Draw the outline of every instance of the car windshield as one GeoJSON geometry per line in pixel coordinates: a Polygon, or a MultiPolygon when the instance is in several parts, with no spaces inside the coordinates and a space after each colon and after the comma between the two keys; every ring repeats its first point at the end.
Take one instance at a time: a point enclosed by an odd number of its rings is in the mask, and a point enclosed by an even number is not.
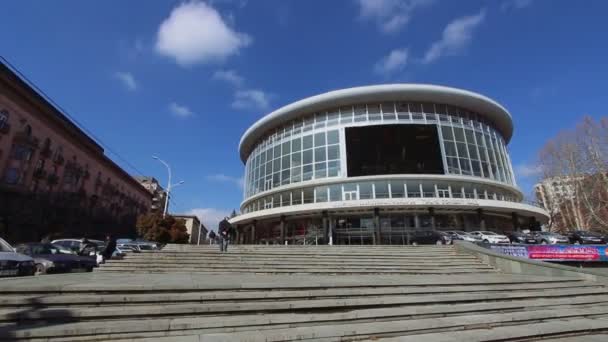
{"type": "Polygon", "coordinates": [[[497,235],[496,233],[487,231],[484,231],[480,233],[483,233],[481,234],[488,235],[497,235]]]}
{"type": "Polygon", "coordinates": [[[36,255],[51,254],[58,254],[60,253],[59,249],[54,246],[51,244],[45,244],[43,245],[33,245],[32,248],[32,254],[36,255]]]}
{"type": "Polygon", "coordinates": [[[469,234],[463,231],[454,231],[455,234],[464,235],[466,235],[469,234]]]}
{"type": "Polygon", "coordinates": [[[7,242],[0,238],[0,252],[13,252],[13,250],[12,248],[7,242]]]}
{"type": "Polygon", "coordinates": [[[139,245],[139,248],[142,250],[151,250],[153,249],[152,246],[148,245],[139,245]]]}

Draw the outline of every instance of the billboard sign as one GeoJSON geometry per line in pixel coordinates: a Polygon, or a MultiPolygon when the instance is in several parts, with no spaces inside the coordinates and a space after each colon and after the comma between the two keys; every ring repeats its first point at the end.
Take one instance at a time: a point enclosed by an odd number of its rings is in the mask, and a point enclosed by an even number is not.
{"type": "Polygon", "coordinates": [[[503,254],[512,256],[545,261],[580,261],[584,262],[593,261],[608,261],[607,246],[593,245],[492,245],[488,247],[494,251],[503,254]]]}

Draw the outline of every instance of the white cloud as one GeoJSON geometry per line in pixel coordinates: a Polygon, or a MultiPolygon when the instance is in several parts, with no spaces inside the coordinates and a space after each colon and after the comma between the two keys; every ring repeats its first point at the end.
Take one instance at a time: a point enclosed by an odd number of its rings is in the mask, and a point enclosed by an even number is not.
{"type": "Polygon", "coordinates": [[[515,167],[515,172],[518,177],[526,178],[539,176],[542,172],[542,168],[540,166],[536,165],[522,164],[520,164],[515,167]]]}
{"type": "Polygon", "coordinates": [[[137,90],[138,86],[138,85],[133,75],[129,72],[114,72],[114,77],[120,81],[125,87],[128,91],[133,91],[137,90]]]}
{"type": "Polygon", "coordinates": [[[408,59],[408,48],[393,49],[389,54],[376,63],[374,67],[374,71],[379,74],[386,76],[394,72],[400,71],[404,68],[407,63],[408,59]]]}
{"type": "Polygon", "coordinates": [[[207,176],[207,179],[211,181],[222,182],[226,182],[235,184],[239,187],[242,188],[244,184],[244,181],[242,177],[236,177],[228,176],[224,174],[215,174],[213,175],[207,176]]]}
{"type": "Polygon", "coordinates": [[[507,11],[512,9],[515,10],[523,9],[530,6],[532,4],[532,0],[506,0],[504,1],[503,1],[500,7],[502,11],[507,11]]]}
{"type": "Polygon", "coordinates": [[[213,79],[223,81],[228,83],[236,87],[237,87],[241,86],[244,82],[244,78],[238,74],[235,70],[216,70],[213,75],[213,79]]]}
{"type": "Polygon", "coordinates": [[[476,27],[482,23],[485,18],[485,10],[481,10],[478,14],[459,18],[449,23],[444,30],[440,40],[432,44],[430,48],[426,53],[423,59],[423,63],[430,63],[435,61],[445,55],[454,55],[459,53],[471,43],[473,31],[476,27]]]}
{"type": "Polygon", "coordinates": [[[270,99],[270,95],[261,90],[255,89],[246,89],[244,90],[237,90],[234,95],[234,99],[232,103],[232,107],[238,109],[266,109],[269,107],[270,99]]]}
{"type": "Polygon", "coordinates": [[[178,64],[185,66],[201,63],[221,61],[230,56],[238,53],[241,48],[248,46],[251,42],[251,38],[246,34],[237,32],[227,24],[216,10],[205,3],[197,0],[183,3],[173,9],[169,17],[165,19],[159,27],[156,44],[156,51],[160,54],[175,59],[178,64]]]}
{"type": "Polygon", "coordinates": [[[172,102],[169,106],[169,111],[174,115],[178,117],[185,118],[192,116],[194,114],[188,107],[180,105],[174,102],[172,102]]]}
{"type": "Polygon", "coordinates": [[[374,20],[377,24],[382,32],[387,33],[393,33],[398,31],[406,25],[410,20],[413,11],[418,8],[428,5],[434,2],[434,0],[356,0],[359,6],[361,19],[374,20]]]}
{"type": "Polygon", "coordinates": [[[219,222],[226,217],[229,217],[232,211],[227,209],[205,208],[195,208],[188,211],[187,215],[196,215],[199,219],[208,230],[212,230],[217,231],[219,222]]]}

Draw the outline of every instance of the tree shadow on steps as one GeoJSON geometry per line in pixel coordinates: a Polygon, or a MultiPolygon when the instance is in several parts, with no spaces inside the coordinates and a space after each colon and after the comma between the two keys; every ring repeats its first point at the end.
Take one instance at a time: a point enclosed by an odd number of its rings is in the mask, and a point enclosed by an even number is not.
{"type": "Polygon", "coordinates": [[[33,297],[29,299],[27,304],[22,306],[26,308],[20,311],[9,313],[4,318],[0,318],[0,323],[5,324],[0,326],[0,341],[11,341],[29,338],[27,334],[20,334],[17,332],[30,329],[70,323],[77,321],[70,310],[62,308],[52,309],[41,301],[42,297],[33,297]]]}

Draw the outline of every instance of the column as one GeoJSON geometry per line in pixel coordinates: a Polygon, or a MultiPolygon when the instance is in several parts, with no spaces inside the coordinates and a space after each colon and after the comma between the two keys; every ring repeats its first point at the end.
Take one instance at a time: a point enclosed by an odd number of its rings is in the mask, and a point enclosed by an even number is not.
{"type": "Polygon", "coordinates": [[[285,243],[285,216],[281,216],[280,219],[280,243],[283,244],[285,243]]]}
{"type": "Polygon", "coordinates": [[[374,224],[374,236],[373,243],[374,245],[382,243],[381,236],[380,218],[379,215],[379,208],[374,208],[374,216],[373,220],[374,224]]]}
{"type": "MultiPolygon", "coordinates": [[[[240,244],[240,240],[241,236],[239,229],[239,226],[237,225],[234,226],[236,234],[235,239],[235,244],[240,244]]],[[[199,233],[200,235],[200,230],[199,233]]]]}
{"type": "Polygon", "coordinates": [[[484,212],[483,209],[479,208],[481,209],[477,209],[477,213],[480,224],[479,230],[485,230],[486,228],[486,224],[484,216],[484,212]]]}
{"type": "Polygon", "coordinates": [[[327,211],[323,211],[322,214],[322,222],[323,236],[323,240],[325,244],[329,244],[329,230],[328,213],[327,211]]]}
{"type": "Polygon", "coordinates": [[[255,219],[252,223],[251,228],[251,244],[256,244],[256,240],[255,236],[256,232],[255,233],[256,228],[256,224],[257,222],[255,219]]]}
{"type": "Polygon", "coordinates": [[[433,230],[437,229],[436,228],[435,211],[434,208],[430,207],[428,209],[428,213],[430,217],[431,223],[431,229],[433,230]]]}
{"type": "Polygon", "coordinates": [[[520,230],[519,223],[519,218],[517,213],[516,212],[512,212],[512,221],[513,229],[514,231],[518,231],[520,230]]]}

